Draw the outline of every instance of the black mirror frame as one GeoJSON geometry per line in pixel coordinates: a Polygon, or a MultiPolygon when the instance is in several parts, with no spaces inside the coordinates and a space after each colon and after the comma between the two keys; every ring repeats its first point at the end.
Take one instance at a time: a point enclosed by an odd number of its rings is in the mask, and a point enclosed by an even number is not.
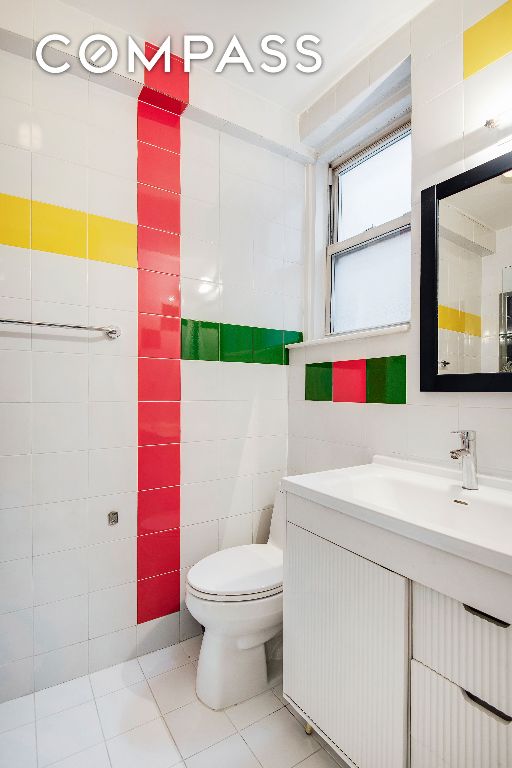
{"type": "Polygon", "coordinates": [[[466,189],[496,177],[507,171],[512,169],[512,151],[499,157],[422,191],[421,196],[421,269],[420,292],[420,390],[436,392],[499,392],[512,391],[512,373],[439,374],[438,369],[438,205],[439,201],[466,189]]]}

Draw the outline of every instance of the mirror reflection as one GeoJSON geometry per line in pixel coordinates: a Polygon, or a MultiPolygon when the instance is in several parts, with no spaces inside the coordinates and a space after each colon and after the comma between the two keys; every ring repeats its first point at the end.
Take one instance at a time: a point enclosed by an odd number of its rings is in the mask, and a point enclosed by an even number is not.
{"type": "Polygon", "coordinates": [[[512,372],[512,170],[441,200],[438,209],[438,331],[439,373],[483,373],[512,372]]]}

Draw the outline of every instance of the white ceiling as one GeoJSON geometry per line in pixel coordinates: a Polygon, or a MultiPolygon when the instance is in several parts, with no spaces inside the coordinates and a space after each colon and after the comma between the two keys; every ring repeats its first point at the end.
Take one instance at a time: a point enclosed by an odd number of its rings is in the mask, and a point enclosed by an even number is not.
{"type": "Polygon", "coordinates": [[[504,178],[500,175],[481,184],[471,187],[448,198],[449,203],[479,222],[496,231],[512,226],[512,178],[504,178]]]}
{"type": "Polygon", "coordinates": [[[67,0],[69,4],[156,44],[169,34],[173,39],[173,51],[181,53],[180,42],[185,34],[208,34],[214,41],[218,51],[213,64],[214,68],[231,36],[236,33],[254,64],[255,74],[248,74],[241,66],[233,65],[225,69],[222,75],[296,113],[307,107],[358,61],[429,4],[429,0],[303,0],[175,0],[67,0]],[[279,33],[286,38],[290,65],[282,73],[270,75],[260,70],[259,40],[266,34],[279,33]],[[313,75],[302,74],[295,70],[295,38],[304,33],[317,34],[321,39],[320,49],[324,60],[323,68],[313,75]]]}

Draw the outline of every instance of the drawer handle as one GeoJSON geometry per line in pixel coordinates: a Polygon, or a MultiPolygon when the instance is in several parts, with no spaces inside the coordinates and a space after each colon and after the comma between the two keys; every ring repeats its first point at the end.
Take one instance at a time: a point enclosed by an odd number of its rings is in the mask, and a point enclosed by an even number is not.
{"type": "Polygon", "coordinates": [[[463,693],[467,698],[498,718],[502,721],[508,724],[512,722],[512,717],[509,716],[486,702],[481,699],[475,695],[464,689],[461,689],[463,693]]]}
{"type": "Polygon", "coordinates": [[[502,628],[509,628],[510,624],[504,621],[494,617],[480,610],[470,606],[466,604],[463,604],[464,609],[469,613],[487,621],[496,625],[502,628]]]}

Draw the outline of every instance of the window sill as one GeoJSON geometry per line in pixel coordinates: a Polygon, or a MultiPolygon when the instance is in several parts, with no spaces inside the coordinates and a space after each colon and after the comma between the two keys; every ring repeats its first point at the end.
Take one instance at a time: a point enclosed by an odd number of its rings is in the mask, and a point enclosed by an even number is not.
{"type": "Polygon", "coordinates": [[[289,349],[295,349],[326,345],[342,342],[377,336],[408,332],[411,327],[411,323],[407,322],[395,325],[370,329],[360,331],[348,332],[330,335],[322,338],[309,340],[293,344],[285,345],[289,349]]]}

